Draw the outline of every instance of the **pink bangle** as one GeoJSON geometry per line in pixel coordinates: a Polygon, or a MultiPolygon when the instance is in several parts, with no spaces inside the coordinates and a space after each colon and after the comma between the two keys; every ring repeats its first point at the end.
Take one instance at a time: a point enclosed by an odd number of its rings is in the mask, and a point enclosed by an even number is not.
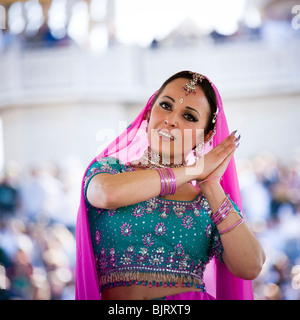
{"type": "Polygon", "coordinates": [[[165,189],[165,194],[163,195],[168,195],[170,191],[170,185],[167,172],[166,172],[165,168],[161,168],[163,169],[160,169],[163,175],[164,179],[165,189]]]}
{"type": "Polygon", "coordinates": [[[228,228],[224,230],[220,231],[219,232],[220,235],[222,235],[230,231],[244,222],[244,218],[242,218],[239,220],[234,224],[228,228]]]}
{"type": "Polygon", "coordinates": [[[213,221],[215,225],[217,225],[221,223],[228,215],[232,210],[233,208],[231,204],[231,202],[218,217],[213,221]]]}
{"type": "Polygon", "coordinates": [[[154,169],[157,170],[160,176],[161,182],[161,191],[159,195],[162,196],[164,196],[166,191],[165,184],[165,178],[163,173],[161,169],[157,168],[154,169]]]}
{"type": "Polygon", "coordinates": [[[198,185],[208,181],[215,180],[220,180],[223,178],[221,177],[222,178],[218,177],[213,177],[211,178],[210,178],[197,182],[198,185]]]}
{"type": "Polygon", "coordinates": [[[217,211],[216,213],[211,216],[211,220],[213,220],[214,221],[221,212],[222,214],[222,212],[227,205],[228,207],[229,202],[230,202],[227,196],[224,201],[220,207],[217,211]]]}
{"type": "Polygon", "coordinates": [[[167,168],[164,169],[168,172],[168,173],[170,185],[170,189],[169,194],[175,194],[177,188],[175,175],[172,169],[167,167],[167,168]]]}
{"type": "Polygon", "coordinates": [[[168,195],[175,194],[177,188],[175,175],[172,169],[167,167],[168,168],[164,168],[160,169],[159,168],[155,168],[155,170],[157,170],[160,176],[161,182],[161,191],[159,195],[162,196],[168,195]]]}

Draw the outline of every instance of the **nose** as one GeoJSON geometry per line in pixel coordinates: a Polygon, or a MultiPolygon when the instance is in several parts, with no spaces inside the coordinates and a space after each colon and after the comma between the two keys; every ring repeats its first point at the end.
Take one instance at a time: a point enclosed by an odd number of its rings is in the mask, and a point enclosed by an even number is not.
{"type": "Polygon", "coordinates": [[[178,123],[175,116],[171,116],[167,117],[164,121],[164,124],[168,126],[175,127],[179,126],[178,125],[178,123]]]}

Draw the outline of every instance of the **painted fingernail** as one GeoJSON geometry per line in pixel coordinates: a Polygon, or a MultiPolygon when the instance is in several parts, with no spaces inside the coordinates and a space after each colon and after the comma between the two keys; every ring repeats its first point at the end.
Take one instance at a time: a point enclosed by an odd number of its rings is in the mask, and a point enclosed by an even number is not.
{"type": "Polygon", "coordinates": [[[241,136],[241,134],[239,134],[239,135],[236,139],[235,141],[236,143],[240,140],[241,136]]]}
{"type": "Polygon", "coordinates": [[[236,130],[232,132],[231,135],[235,135],[238,130],[236,130]]]}
{"type": "Polygon", "coordinates": [[[236,147],[238,148],[240,144],[241,143],[237,143],[236,147]]]}

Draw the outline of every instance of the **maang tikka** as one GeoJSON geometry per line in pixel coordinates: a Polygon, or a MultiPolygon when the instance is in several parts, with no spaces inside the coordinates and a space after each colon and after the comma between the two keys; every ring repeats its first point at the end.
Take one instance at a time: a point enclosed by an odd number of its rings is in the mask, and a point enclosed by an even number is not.
{"type": "Polygon", "coordinates": [[[206,78],[204,76],[200,74],[195,72],[191,72],[192,75],[192,79],[182,87],[183,91],[185,91],[186,96],[191,93],[196,94],[196,86],[198,81],[201,82],[202,82],[203,78],[204,79],[206,78]]]}

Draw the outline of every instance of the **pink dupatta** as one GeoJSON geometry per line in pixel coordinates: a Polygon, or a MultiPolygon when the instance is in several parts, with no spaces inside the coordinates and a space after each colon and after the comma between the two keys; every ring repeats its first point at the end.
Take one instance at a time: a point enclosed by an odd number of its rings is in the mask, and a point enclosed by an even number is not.
{"type": "MultiPolygon", "coordinates": [[[[81,196],[77,219],[76,230],[76,286],[75,299],[80,300],[97,300],[101,299],[101,295],[99,291],[97,275],[88,221],[86,204],[84,196],[84,178],[81,187],[81,196]]],[[[195,292],[190,292],[178,295],[167,297],[168,300],[204,300],[209,299],[209,295],[218,300],[253,300],[253,293],[251,281],[241,279],[231,274],[228,270],[225,264],[213,258],[211,262],[207,265],[204,275],[208,296],[195,292]]],[[[86,170],[84,176],[92,163],[103,157],[115,157],[126,163],[135,159],[138,152],[147,147],[146,125],[145,116],[150,109],[156,93],[151,96],[145,107],[129,127],[106,148],[92,161],[86,170]]],[[[236,168],[234,159],[233,157],[223,176],[221,183],[224,190],[242,211],[242,205],[236,168]]],[[[221,98],[216,87],[211,83],[216,95],[217,101],[218,113],[216,129],[212,147],[216,146],[228,136],[229,132],[221,98]]],[[[210,151],[206,148],[206,152],[210,151]]]]}

